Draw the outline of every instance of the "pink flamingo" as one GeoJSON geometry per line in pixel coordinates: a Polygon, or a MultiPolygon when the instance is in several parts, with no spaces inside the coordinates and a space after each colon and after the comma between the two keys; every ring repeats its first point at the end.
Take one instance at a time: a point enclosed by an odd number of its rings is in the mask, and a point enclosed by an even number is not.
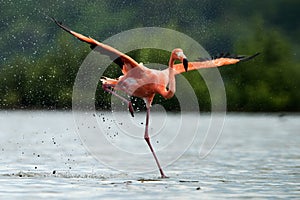
{"type": "Polygon", "coordinates": [[[233,64],[251,59],[258,55],[258,53],[248,57],[244,56],[231,56],[228,54],[222,54],[212,60],[206,59],[196,62],[189,62],[184,54],[182,49],[177,48],[172,51],[169,62],[169,67],[163,71],[146,68],[142,63],[137,63],[134,59],[112,47],[73,31],[62,24],[53,18],[50,18],[61,28],[71,34],[80,40],[89,44],[90,44],[91,48],[96,50],[103,54],[107,55],[114,59],[114,62],[120,66],[124,75],[116,79],[104,77],[100,79],[102,83],[102,88],[106,91],[117,97],[126,103],[127,103],[129,111],[133,118],[134,112],[131,102],[118,94],[113,90],[121,90],[130,95],[138,97],[143,99],[146,105],[147,112],[146,113],[146,120],[144,138],[150,148],[159,170],[162,178],[168,177],[164,173],[150,141],[148,130],[149,123],[150,109],[155,94],[159,94],[167,99],[172,98],[176,90],[175,75],[184,72],[204,68],[210,68],[233,64]],[[180,61],[180,64],[173,64],[176,60],[180,61]]]}

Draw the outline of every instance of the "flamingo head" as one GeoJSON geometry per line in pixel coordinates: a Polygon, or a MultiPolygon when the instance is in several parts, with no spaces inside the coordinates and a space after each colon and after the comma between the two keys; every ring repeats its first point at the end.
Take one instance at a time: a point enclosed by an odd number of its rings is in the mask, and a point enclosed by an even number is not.
{"type": "Polygon", "coordinates": [[[183,65],[186,72],[188,68],[188,62],[187,58],[184,54],[182,49],[178,48],[177,48],[173,50],[172,53],[172,58],[175,60],[177,60],[183,63],[183,65]]]}

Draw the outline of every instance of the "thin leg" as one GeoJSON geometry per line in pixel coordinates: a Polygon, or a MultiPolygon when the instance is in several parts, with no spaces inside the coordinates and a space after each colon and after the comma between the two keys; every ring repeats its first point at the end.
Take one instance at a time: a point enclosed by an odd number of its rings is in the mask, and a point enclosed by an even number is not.
{"type": "Polygon", "coordinates": [[[157,157],[152,146],[150,142],[150,138],[148,132],[149,117],[150,113],[150,108],[147,108],[146,121],[145,133],[144,138],[146,141],[153,155],[155,160],[160,172],[161,176],[161,178],[167,178],[167,177],[164,173],[161,167],[157,157]]]}
{"type": "Polygon", "coordinates": [[[132,106],[132,103],[130,101],[123,97],[117,94],[117,93],[107,87],[110,87],[110,85],[104,84],[102,86],[103,90],[105,90],[105,91],[110,93],[118,98],[124,102],[128,104],[129,113],[130,112],[132,117],[134,117],[134,110],[132,106]]]}

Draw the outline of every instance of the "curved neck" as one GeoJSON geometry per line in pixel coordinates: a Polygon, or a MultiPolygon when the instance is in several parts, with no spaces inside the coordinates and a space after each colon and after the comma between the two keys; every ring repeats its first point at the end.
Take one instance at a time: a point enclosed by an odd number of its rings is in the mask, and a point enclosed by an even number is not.
{"type": "Polygon", "coordinates": [[[168,87],[169,87],[167,94],[168,94],[167,97],[168,98],[174,97],[173,96],[176,90],[175,75],[173,67],[175,61],[172,57],[172,54],[169,61],[169,83],[168,87]]]}
{"type": "Polygon", "coordinates": [[[172,54],[169,60],[169,70],[171,67],[172,69],[175,61],[172,56],[172,54]]]}

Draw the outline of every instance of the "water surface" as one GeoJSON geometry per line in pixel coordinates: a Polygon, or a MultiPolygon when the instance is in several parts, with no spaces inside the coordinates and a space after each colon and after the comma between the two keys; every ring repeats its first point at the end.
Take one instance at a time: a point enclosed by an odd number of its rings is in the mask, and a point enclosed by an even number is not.
{"type": "MultiPolygon", "coordinates": [[[[127,199],[131,198],[138,199],[239,199],[299,199],[300,195],[300,117],[296,115],[286,115],[282,116],[262,114],[228,114],[220,139],[213,151],[204,159],[199,158],[199,151],[203,137],[202,133],[197,134],[188,150],[165,148],[168,154],[158,153],[161,162],[168,159],[167,157],[182,151],[183,155],[171,164],[164,167],[165,172],[170,178],[160,180],[158,171],[154,170],[147,172],[134,173],[134,169],[126,171],[112,169],[97,160],[85,148],[76,132],[76,126],[71,112],[9,112],[1,111],[0,119],[0,199],[29,199],[52,198],[63,199],[67,198],[78,199],[127,199]]],[[[142,160],[126,159],[118,158],[118,152],[113,152],[109,155],[103,155],[121,162],[120,166],[125,165],[129,168],[142,160]]],[[[205,131],[209,125],[210,115],[185,114],[179,117],[191,118],[200,117],[202,125],[199,132],[205,131]]],[[[142,139],[144,133],[141,133],[141,144],[131,144],[132,148],[148,148],[142,139]]],[[[154,114],[150,132],[156,131],[155,120],[160,118],[159,114],[154,114]]],[[[186,138],[193,138],[195,133],[185,132],[186,138]]],[[[158,148],[163,141],[160,142],[153,140],[154,146],[158,148]]],[[[186,126],[185,130],[189,130],[191,124],[183,124],[180,126],[186,126]]],[[[167,118],[174,119],[179,116],[175,115],[167,118]]],[[[149,154],[150,163],[152,158],[149,154]]]]}

